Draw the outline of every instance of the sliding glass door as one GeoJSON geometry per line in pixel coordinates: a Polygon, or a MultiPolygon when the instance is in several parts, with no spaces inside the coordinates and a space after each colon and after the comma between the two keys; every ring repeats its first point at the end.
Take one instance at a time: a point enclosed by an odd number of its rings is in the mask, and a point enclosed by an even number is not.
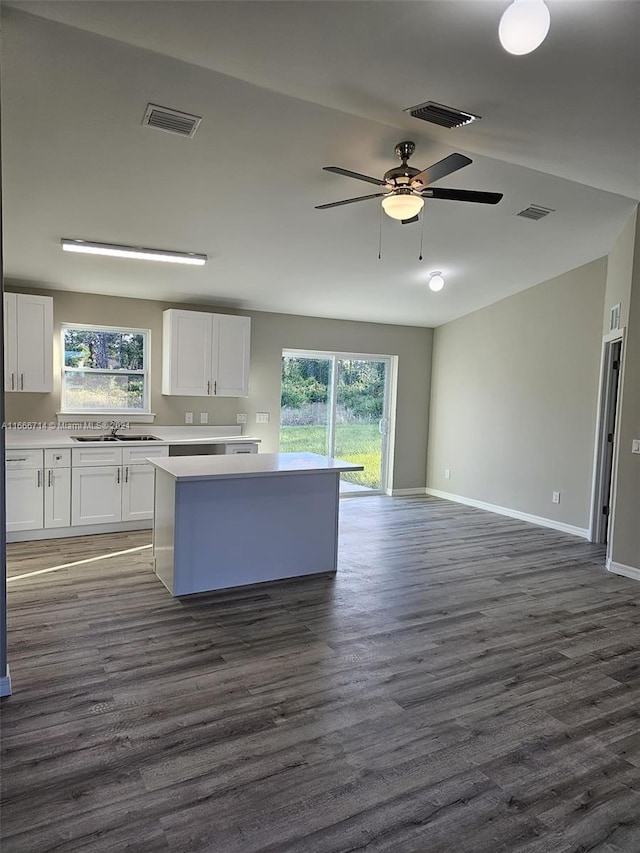
{"type": "Polygon", "coordinates": [[[342,474],[341,479],[341,493],[381,492],[386,486],[387,446],[388,442],[390,357],[296,351],[283,351],[282,363],[280,450],[284,452],[302,450],[335,457],[364,465],[364,471],[342,474]]]}

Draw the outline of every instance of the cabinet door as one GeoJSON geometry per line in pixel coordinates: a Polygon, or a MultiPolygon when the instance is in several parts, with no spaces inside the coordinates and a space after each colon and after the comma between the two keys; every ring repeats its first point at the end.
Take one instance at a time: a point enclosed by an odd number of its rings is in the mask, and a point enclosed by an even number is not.
{"type": "Polygon", "coordinates": [[[163,313],[163,372],[162,393],[171,395],[206,396],[213,392],[211,370],[212,315],[208,313],[170,309],[163,313]]]}
{"type": "Polygon", "coordinates": [[[71,470],[67,468],[47,468],[44,474],[44,528],[68,527],[71,523],[71,470]]]}
{"type": "Polygon", "coordinates": [[[120,466],[97,466],[72,468],[72,484],[71,525],[89,525],[121,521],[122,470],[120,466]]]}
{"type": "Polygon", "coordinates": [[[122,508],[122,520],[127,521],[152,518],[154,506],[154,471],[153,466],[146,464],[136,464],[129,466],[124,466],[123,471],[122,508]]]}
{"type": "Polygon", "coordinates": [[[43,528],[43,508],[42,469],[15,469],[6,471],[6,532],[39,529],[43,528]]]}
{"type": "Polygon", "coordinates": [[[34,392],[51,392],[53,388],[53,369],[52,360],[53,338],[53,299],[48,297],[17,294],[17,353],[16,390],[34,392]]]}
{"type": "Polygon", "coordinates": [[[216,396],[244,397],[248,396],[249,390],[250,330],[250,318],[232,315],[214,315],[213,334],[212,372],[214,379],[214,392],[216,396]]]}
{"type": "Polygon", "coordinates": [[[4,297],[4,385],[5,391],[11,391],[16,390],[17,366],[17,329],[16,306],[17,295],[13,293],[6,293],[4,297]]]}

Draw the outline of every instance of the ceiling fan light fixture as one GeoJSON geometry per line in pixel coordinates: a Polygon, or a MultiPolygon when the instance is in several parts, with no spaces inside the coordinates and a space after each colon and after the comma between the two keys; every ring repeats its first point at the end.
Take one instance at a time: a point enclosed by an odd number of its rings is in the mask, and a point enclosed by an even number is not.
{"type": "Polygon", "coordinates": [[[444,286],[444,279],[440,271],[434,271],[429,274],[429,278],[428,285],[431,290],[435,292],[438,292],[442,290],[444,286]]]}
{"type": "Polygon", "coordinates": [[[524,55],[533,51],[542,44],[548,33],[550,26],[550,11],[543,0],[514,0],[502,15],[499,26],[499,39],[504,49],[508,52],[515,55],[524,55]]]}
{"type": "Polygon", "coordinates": [[[397,191],[382,198],[382,207],[387,215],[396,220],[406,220],[417,216],[424,206],[424,199],[410,191],[397,191]]]}

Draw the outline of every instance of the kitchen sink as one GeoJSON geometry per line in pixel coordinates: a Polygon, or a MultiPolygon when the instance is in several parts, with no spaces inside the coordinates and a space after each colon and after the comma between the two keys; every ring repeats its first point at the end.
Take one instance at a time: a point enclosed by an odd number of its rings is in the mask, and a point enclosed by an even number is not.
{"type": "Polygon", "coordinates": [[[107,434],[109,435],[87,436],[71,436],[72,440],[80,442],[87,442],[91,443],[102,442],[131,441],[151,441],[162,440],[155,436],[135,434],[135,435],[115,435],[107,434]]]}
{"type": "Polygon", "coordinates": [[[115,437],[110,435],[101,435],[97,436],[71,436],[72,440],[80,442],[111,442],[119,440],[115,437]]]}

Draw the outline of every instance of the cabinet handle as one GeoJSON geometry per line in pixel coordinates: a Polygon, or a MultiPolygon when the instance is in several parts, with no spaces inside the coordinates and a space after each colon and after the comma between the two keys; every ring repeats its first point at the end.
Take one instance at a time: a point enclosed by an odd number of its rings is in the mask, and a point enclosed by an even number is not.
{"type": "Polygon", "coordinates": [[[47,473],[48,473],[48,484],[47,482],[48,487],[51,487],[52,485],[52,473],[50,469],[49,469],[47,473]]]}
{"type": "Polygon", "coordinates": [[[214,381],[214,395],[218,394],[217,393],[217,381],[218,380],[214,381]]]}
{"type": "Polygon", "coordinates": [[[124,482],[127,483],[128,483],[128,474],[129,470],[128,466],[126,467],[125,468],[125,478],[124,482]]]}
{"type": "Polygon", "coordinates": [[[120,481],[120,468],[117,468],[117,482],[119,485],[120,481]]]}
{"type": "Polygon", "coordinates": [[[37,472],[37,487],[40,488],[42,484],[42,473],[40,469],[38,469],[37,472]]]}
{"type": "Polygon", "coordinates": [[[210,395],[210,386],[211,384],[209,379],[207,382],[207,395],[210,395]]]}
{"type": "Polygon", "coordinates": [[[6,462],[22,462],[27,461],[27,457],[24,457],[20,458],[7,458],[6,462]]]}
{"type": "Polygon", "coordinates": [[[12,391],[15,390],[15,375],[12,371],[11,376],[11,389],[12,391]]]}
{"type": "Polygon", "coordinates": [[[20,377],[21,390],[24,390],[24,374],[22,373],[21,372],[20,377]]]}

